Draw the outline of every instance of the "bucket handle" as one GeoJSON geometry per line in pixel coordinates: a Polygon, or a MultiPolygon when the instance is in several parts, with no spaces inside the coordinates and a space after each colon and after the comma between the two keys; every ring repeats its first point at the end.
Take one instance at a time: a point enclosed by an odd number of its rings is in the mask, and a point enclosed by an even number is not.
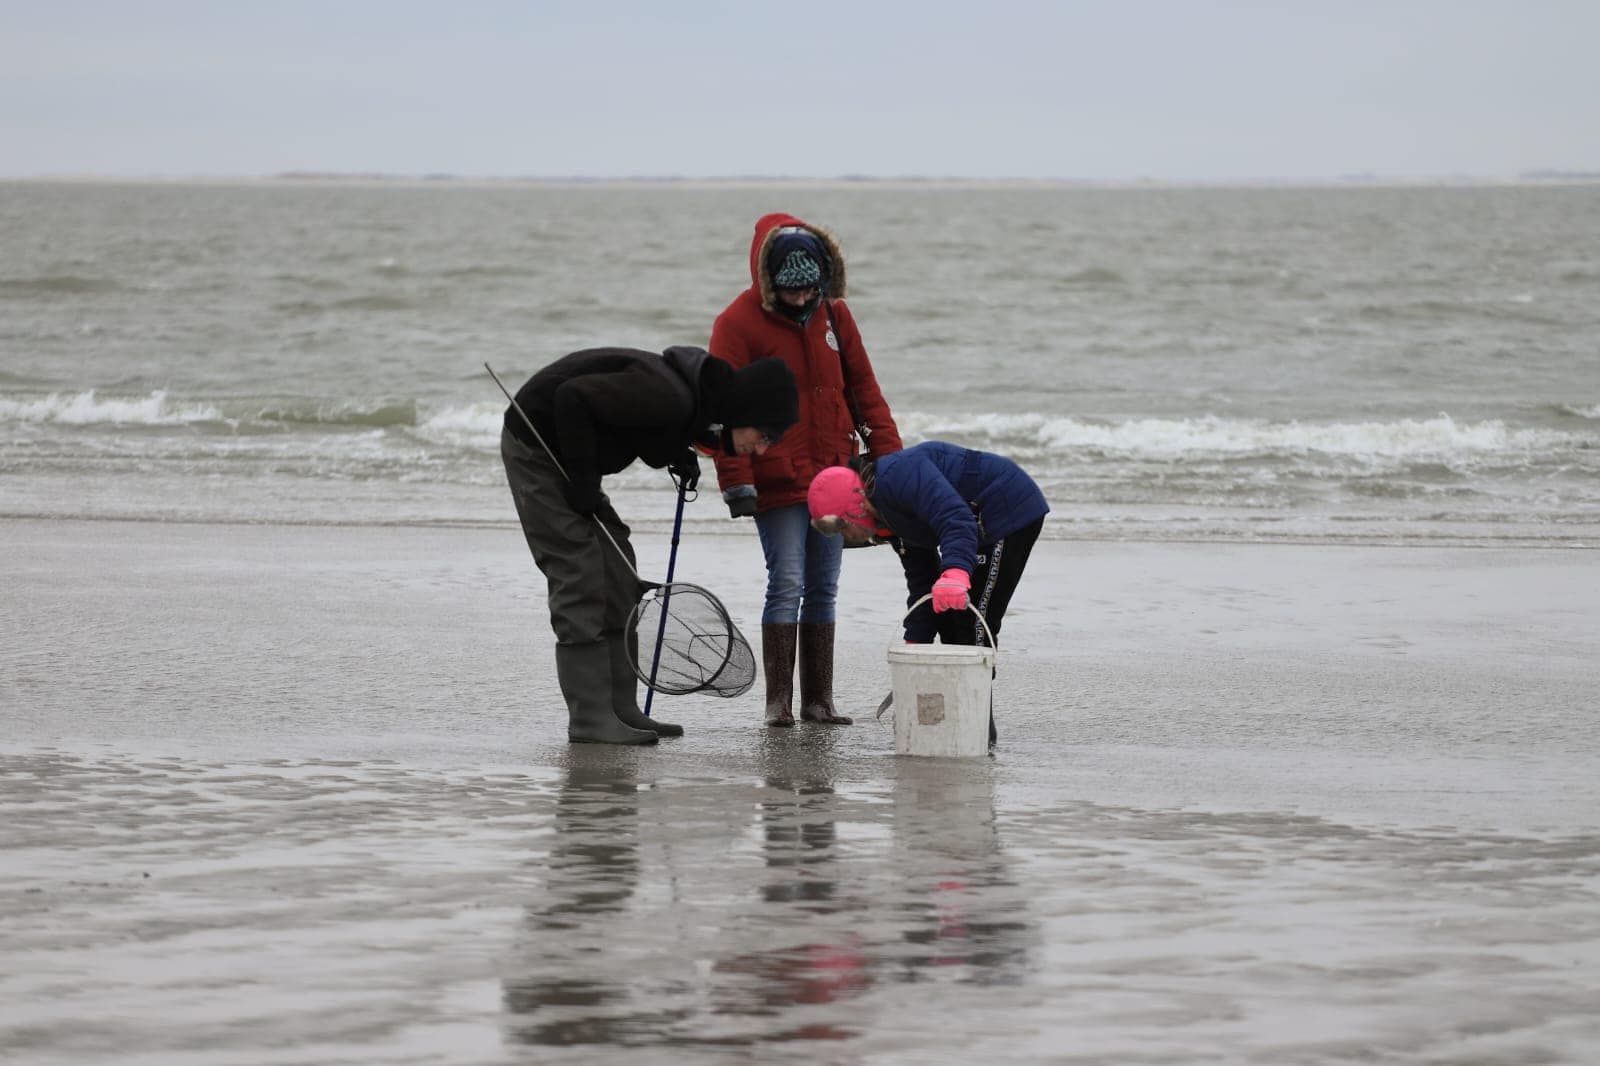
{"type": "MultiPolygon", "coordinates": [[[[974,613],[988,638],[988,647],[998,652],[998,649],[992,631],[982,613],[969,601],[966,608],[974,613]]],[[[923,604],[932,600],[932,593],[927,593],[915,602],[907,609],[906,617],[923,604]]]]}

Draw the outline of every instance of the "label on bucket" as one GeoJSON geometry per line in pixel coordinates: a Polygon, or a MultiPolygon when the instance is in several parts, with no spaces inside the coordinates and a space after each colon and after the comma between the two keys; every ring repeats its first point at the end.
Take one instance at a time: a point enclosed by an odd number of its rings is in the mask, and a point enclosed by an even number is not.
{"type": "Polygon", "coordinates": [[[918,693],[917,698],[917,720],[919,725],[928,726],[939,724],[945,720],[945,699],[943,693],[918,693]]]}

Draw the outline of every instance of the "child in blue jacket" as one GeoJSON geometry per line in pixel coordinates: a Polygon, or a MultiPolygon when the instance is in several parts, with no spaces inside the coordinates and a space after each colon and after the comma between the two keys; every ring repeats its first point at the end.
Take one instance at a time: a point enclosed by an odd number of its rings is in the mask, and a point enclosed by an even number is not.
{"type": "MultiPolygon", "coordinates": [[[[908,586],[908,606],[930,593],[933,599],[907,615],[904,630],[907,643],[931,643],[936,635],[945,644],[988,644],[982,626],[967,608],[974,603],[995,638],[1050,507],[1036,483],[1015,463],[1006,457],[931,440],[864,464],[860,471],[844,466],[827,467],[815,477],[807,492],[813,527],[823,534],[841,534],[847,547],[889,542],[899,550],[908,586]]],[[[990,740],[996,736],[991,716],[990,740]]]]}

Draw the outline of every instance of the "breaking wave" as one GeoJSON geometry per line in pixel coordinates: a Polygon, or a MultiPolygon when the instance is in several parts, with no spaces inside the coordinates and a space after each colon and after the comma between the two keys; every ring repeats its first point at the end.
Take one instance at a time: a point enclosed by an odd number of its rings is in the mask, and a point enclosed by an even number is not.
{"type": "Polygon", "coordinates": [[[337,401],[311,400],[292,400],[262,405],[258,403],[238,402],[224,406],[232,420],[257,421],[292,425],[335,426],[345,425],[369,428],[403,427],[417,425],[418,413],[415,401],[407,400],[369,406],[337,401]]]}
{"type": "Polygon", "coordinates": [[[417,405],[411,400],[366,405],[319,399],[280,399],[268,398],[174,401],[166,390],[156,390],[144,396],[126,397],[102,396],[93,389],[74,394],[55,393],[31,398],[0,397],[0,422],[89,426],[160,426],[217,424],[232,427],[262,425],[289,428],[296,426],[383,428],[415,426],[418,422],[417,405]]]}
{"type": "MultiPolygon", "coordinates": [[[[1457,464],[1507,460],[1524,462],[1582,453],[1586,461],[1600,452],[1600,431],[1520,427],[1497,420],[1461,422],[1444,413],[1425,419],[1322,423],[1201,417],[1100,420],[1027,413],[942,414],[902,411],[897,418],[907,444],[937,438],[1017,456],[1071,461],[1107,457],[1146,462],[1327,457],[1349,461],[1457,464]]],[[[89,426],[203,426],[211,422],[227,433],[246,428],[294,432],[297,428],[322,429],[403,430],[420,441],[458,448],[496,450],[505,406],[490,400],[431,408],[416,399],[384,399],[361,402],[320,397],[258,397],[173,399],[164,388],[142,396],[108,396],[94,391],[0,398],[0,422],[89,426]]],[[[1600,421],[1600,405],[1561,408],[1574,417],[1600,421]]]]}
{"type": "Polygon", "coordinates": [[[497,449],[506,407],[503,402],[479,402],[467,406],[445,408],[426,417],[417,426],[418,435],[428,441],[462,447],[497,449]]]}
{"type": "Polygon", "coordinates": [[[1444,413],[1431,419],[1349,423],[1316,423],[1231,420],[1212,416],[1184,419],[1134,419],[1118,423],[1028,414],[945,417],[912,413],[901,419],[902,433],[914,439],[946,438],[997,451],[1068,452],[1162,461],[1202,458],[1300,457],[1315,454],[1361,461],[1448,462],[1502,457],[1524,459],[1575,449],[1600,448],[1600,434],[1511,427],[1498,420],[1462,424],[1444,413]]]}
{"type": "Polygon", "coordinates": [[[94,389],[72,395],[54,393],[35,399],[13,399],[0,397],[0,422],[51,423],[70,425],[114,424],[119,425],[174,425],[223,420],[222,412],[210,404],[169,402],[166,390],[157,390],[144,397],[122,398],[98,398],[94,389]]]}

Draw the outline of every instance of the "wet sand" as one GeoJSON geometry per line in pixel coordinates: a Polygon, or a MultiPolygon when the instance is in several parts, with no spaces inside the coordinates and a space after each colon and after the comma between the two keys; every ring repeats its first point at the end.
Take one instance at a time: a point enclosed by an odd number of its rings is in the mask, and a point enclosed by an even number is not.
{"type": "MultiPolygon", "coordinates": [[[[996,698],[1002,744],[992,760],[896,759],[889,720],[873,721],[901,597],[895,560],[885,548],[846,555],[838,687],[853,728],[760,729],[757,692],[731,702],[689,697],[657,704],[689,734],[646,751],[567,746],[539,580],[515,530],[5,521],[6,584],[0,600],[0,1058],[37,1063],[1003,1062],[1282,1063],[1590,1063],[1600,1057],[1600,792],[1593,693],[1600,690],[1600,553],[1586,551],[1044,542],[1007,620],[996,698]]],[[[753,537],[732,534],[685,543],[677,576],[715,588],[754,638],[762,578],[753,537]]],[[[646,576],[665,571],[665,536],[637,538],[646,576]]]]}

